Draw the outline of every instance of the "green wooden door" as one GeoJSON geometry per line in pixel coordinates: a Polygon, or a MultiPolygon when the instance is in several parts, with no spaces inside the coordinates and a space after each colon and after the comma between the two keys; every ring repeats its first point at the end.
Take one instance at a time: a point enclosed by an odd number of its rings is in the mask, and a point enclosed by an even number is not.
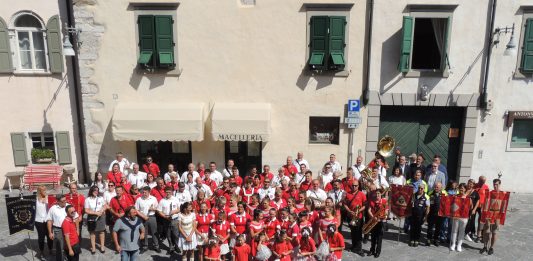
{"type": "MultiPolygon", "coordinates": [[[[440,107],[414,107],[382,106],[380,120],[380,129],[379,136],[380,138],[386,135],[393,137],[396,141],[396,145],[401,147],[402,154],[407,156],[413,153],[417,154],[422,153],[426,159],[424,165],[429,164],[435,154],[441,155],[443,164],[447,167],[449,179],[456,179],[458,170],[459,151],[460,143],[460,135],[457,137],[449,137],[449,130],[452,128],[462,130],[462,123],[464,116],[464,111],[462,108],[440,107]]],[[[394,165],[394,157],[388,157],[387,161],[391,167],[394,165]]],[[[389,169],[389,175],[391,170],[393,169],[389,169]]]]}

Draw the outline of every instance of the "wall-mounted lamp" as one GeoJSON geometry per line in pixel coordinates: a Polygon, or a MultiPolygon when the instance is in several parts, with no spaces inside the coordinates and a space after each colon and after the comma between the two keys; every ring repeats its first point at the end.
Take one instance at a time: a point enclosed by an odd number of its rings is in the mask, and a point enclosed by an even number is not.
{"type": "Polygon", "coordinates": [[[64,27],[66,33],[64,37],[63,46],[63,55],[66,56],[75,56],[76,52],[79,48],[81,46],[81,42],[79,40],[79,35],[82,31],[83,30],[73,27],[68,27],[66,23],[65,22],[64,27]],[[76,50],[74,49],[72,44],[70,41],[69,35],[71,35],[74,37],[76,44],[77,42],[76,50]]]}
{"type": "Polygon", "coordinates": [[[514,24],[510,27],[506,27],[502,28],[499,27],[495,29],[494,34],[496,34],[496,38],[493,42],[494,45],[496,45],[500,42],[499,38],[502,33],[504,34],[511,33],[510,39],[506,46],[506,50],[504,52],[504,56],[512,56],[517,54],[517,41],[515,37],[514,32],[515,24],[513,23],[514,24]]]}
{"type": "Polygon", "coordinates": [[[422,101],[427,101],[429,97],[429,90],[427,85],[423,85],[420,87],[419,94],[419,99],[422,101]]]}

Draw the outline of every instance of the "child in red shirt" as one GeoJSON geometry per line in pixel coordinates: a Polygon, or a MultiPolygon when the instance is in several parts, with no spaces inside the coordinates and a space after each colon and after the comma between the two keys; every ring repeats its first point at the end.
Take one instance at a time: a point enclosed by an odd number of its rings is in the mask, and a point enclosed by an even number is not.
{"type": "Polygon", "coordinates": [[[288,241],[286,231],[282,230],[277,234],[276,241],[272,248],[272,252],[273,256],[278,258],[281,261],[291,261],[292,251],[293,253],[292,248],[293,250],[292,244],[288,241]]]}
{"type": "Polygon", "coordinates": [[[221,260],[220,257],[221,256],[220,252],[220,248],[216,238],[210,238],[207,246],[204,250],[204,259],[207,260],[215,261],[219,261],[221,260]]]}
{"type": "Polygon", "coordinates": [[[330,224],[327,229],[327,241],[329,244],[331,254],[332,253],[336,255],[338,259],[342,259],[342,251],[343,251],[345,247],[344,238],[341,233],[338,232],[335,224],[330,224]]]}
{"type": "Polygon", "coordinates": [[[297,253],[298,257],[311,257],[315,254],[316,250],[316,246],[315,242],[310,235],[311,235],[311,230],[307,227],[303,229],[301,234],[301,238],[299,242],[299,253],[297,253]]]}
{"type": "Polygon", "coordinates": [[[247,244],[245,242],[244,234],[243,236],[242,234],[237,237],[237,241],[235,246],[233,249],[234,261],[248,261],[251,254],[251,247],[247,244]]]}

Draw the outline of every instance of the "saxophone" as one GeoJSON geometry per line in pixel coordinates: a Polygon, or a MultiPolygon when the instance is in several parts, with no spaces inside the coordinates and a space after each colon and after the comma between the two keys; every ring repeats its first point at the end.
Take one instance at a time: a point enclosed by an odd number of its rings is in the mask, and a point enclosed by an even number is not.
{"type": "Polygon", "coordinates": [[[354,215],[353,213],[352,218],[349,224],[354,227],[357,226],[357,225],[359,221],[359,214],[361,206],[358,205],[355,210],[354,215]]]}
{"type": "Polygon", "coordinates": [[[373,218],[370,220],[365,224],[363,226],[362,231],[363,229],[363,234],[367,234],[371,232],[371,231],[381,220],[382,219],[386,217],[386,205],[382,205],[374,215],[375,218],[373,218]]]}

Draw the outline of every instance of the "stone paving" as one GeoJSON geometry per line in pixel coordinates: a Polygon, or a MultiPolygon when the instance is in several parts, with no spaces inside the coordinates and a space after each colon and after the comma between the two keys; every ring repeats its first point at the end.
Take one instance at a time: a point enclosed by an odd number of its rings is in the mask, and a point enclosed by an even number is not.
{"type": "MultiPolygon", "coordinates": [[[[533,249],[530,245],[533,240],[533,224],[531,216],[533,209],[533,194],[520,194],[512,193],[507,216],[506,225],[500,229],[500,234],[495,248],[495,252],[492,256],[480,255],[478,251],[482,247],[482,243],[467,242],[463,243],[463,252],[450,252],[446,246],[432,247],[421,246],[414,248],[407,246],[408,235],[400,234],[400,242],[398,243],[398,231],[395,223],[391,223],[389,231],[385,233],[382,252],[378,260],[533,260],[533,249]]],[[[31,232],[28,239],[28,233],[24,232],[9,236],[4,197],[5,192],[0,192],[0,260],[39,260],[32,258],[32,250],[37,250],[37,232],[31,232]]],[[[94,261],[101,260],[121,260],[112,249],[107,249],[106,253],[102,254],[97,251],[96,255],[90,255],[88,235],[85,226],[83,230],[82,253],[79,260],[90,260],[94,261]]],[[[153,251],[148,251],[141,256],[139,260],[180,260],[179,256],[165,256],[166,250],[159,254],[153,251]]],[[[375,260],[374,256],[368,257],[361,257],[346,250],[343,255],[343,260],[375,260]]],[[[111,247],[110,235],[106,235],[107,247],[111,247]]],[[[370,247],[370,242],[362,247],[367,251],[370,247]]],[[[350,247],[351,240],[346,238],[347,248],[350,247]]],[[[55,260],[52,256],[48,256],[45,260],[55,260]]]]}

